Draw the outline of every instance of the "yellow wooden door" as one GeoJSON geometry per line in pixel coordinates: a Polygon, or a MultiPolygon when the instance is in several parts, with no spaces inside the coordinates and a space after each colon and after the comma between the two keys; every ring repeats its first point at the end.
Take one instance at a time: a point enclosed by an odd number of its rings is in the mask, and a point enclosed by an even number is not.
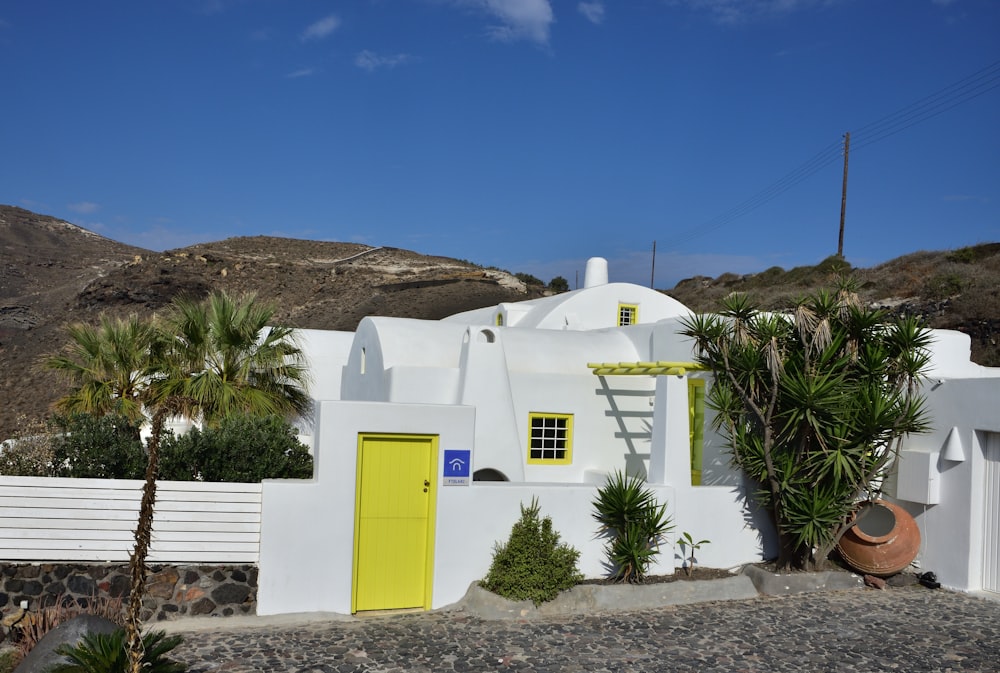
{"type": "Polygon", "coordinates": [[[430,609],[433,560],[435,482],[438,447],[436,436],[386,435],[362,434],[359,438],[355,520],[354,567],[352,611],[416,608],[430,609]]]}

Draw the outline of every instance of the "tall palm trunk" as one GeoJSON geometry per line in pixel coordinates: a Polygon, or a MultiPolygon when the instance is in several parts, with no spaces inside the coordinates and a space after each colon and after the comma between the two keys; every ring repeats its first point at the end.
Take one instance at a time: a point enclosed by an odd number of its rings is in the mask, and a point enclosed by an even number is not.
{"type": "Polygon", "coordinates": [[[167,414],[166,409],[158,409],[154,414],[152,420],[152,433],[148,443],[148,457],[138,521],[134,535],[135,543],[129,566],[130,576],[130,590],[126,621],[126,645],[129,661],[128,673],[140,673],[144,651],[141,630],[141,614],[143,599],[145,595],[146,566],[145,562],[148,552],[150,543],[156,493],[156,480],[158,469],[158,452],[164,421],[167,414]]]}

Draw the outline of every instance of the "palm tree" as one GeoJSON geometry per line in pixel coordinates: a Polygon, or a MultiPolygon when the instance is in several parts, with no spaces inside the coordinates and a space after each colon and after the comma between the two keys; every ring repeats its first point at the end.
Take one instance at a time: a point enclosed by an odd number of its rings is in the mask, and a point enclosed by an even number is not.
{"type": "Polygon", "coordinates": [[[258,303],[253,293],[234,298],[223,292],[217,292],[201,303],[182,298],[176,299],[163,319],[156,323],[157,338],[152,341],[149,353],[148,386],[143,398],[152,412],[152,432],[148,444],[148,462],[138,525],[135,534],[136,545],[130,561],[131,587],[126,626],[130,673],[140,673],[143,653],[140,612],[145,586],[145,560],[148,550],[152,525],[160,440],[165,418],[179,413],[199,417],[212,426],[231,413],[258,415],[306,413],[311,402],[305,390],[307,371],[304,355],[295,342],[294,330],[281,326],[267,327],[276,310],[272,305],[258,303]]]}
{"type": "Polygon", "coordinates": [[[312,403],[305,390],[308,378],[303,352],[296,342],[294,329],[283,326],[269,326],[275,314],[275,306],[258,302],[254,293],[234,297],[219,291],[200,303],[185,299],[176,299],[159,326],[160,331],[171,338],[166,346],[171,352],[170,363],[173,368],[157,386],[160,395],[180,398],[189,402],[185,411],[213,427],[228,415],[235,413],[253,415],[305,415],[312,403]]]}
{"type": "Polygon", "coordinates": [[[71,342],[66,355],[53,357],[45,364],[68,375],[75,388],[59,402],[64,408],[100,414],[116,412],[144,419],[151,412],[151,435],[147,443],[147,466],[130,568],[131,587],[126,622],[126,645],[129,655],[129,671],[140,673],[142,662],[141,611],[146,575],[145,561],[149,548],[155,500],[160,443],[165,419],[178,413],[199,418],[213,426],[228,414],[269,415],[306,414],[311,400],[306,393],[307,371],[303,352],[296,344],[294,330],[286,327],[267,327],[276,312],[272,306],[258,303],[253,293],[236,298],[217,292],[202,303],[177,298],[162,319],[145,324],[133,316],[126,322],[102,318],[100,329],[77,325],[68,328],[71,342]]]}
{"type": "Polygon", "coordinates": [[[50,357],[43,361],[44,366],[60,373],[71,381],[72,391],[57,401],[57,408],[67,414],[85,413],[103,416],[113,414],[125,417],[137,427],[146,419],[142,401],[142,394],[148,382],[148,354],[156,335],[152,325],[133,314],[126,319],[116,319],[103,315],[98,326],[79,323],[66,327],[70,342],[62,353],[50,357]]]}

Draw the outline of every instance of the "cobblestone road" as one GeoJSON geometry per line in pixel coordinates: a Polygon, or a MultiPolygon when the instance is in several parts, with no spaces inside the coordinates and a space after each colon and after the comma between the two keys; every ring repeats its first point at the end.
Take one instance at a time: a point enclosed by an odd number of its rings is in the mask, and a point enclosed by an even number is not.
{"type": "Polygon", "coordinates": [[[461,612],[423,613],[277,627],[259,627],[189,632],[175,654],[194,673],[288,672],[293,673],[477,671],[596,672],[696,671],[700,673],[859,672],[1000,671],[1000,603],[946,591],[919,588],[885,591],[859,590],[679,606],[638,613],[564,617],[525,621],[486,621],[461,612]]]}

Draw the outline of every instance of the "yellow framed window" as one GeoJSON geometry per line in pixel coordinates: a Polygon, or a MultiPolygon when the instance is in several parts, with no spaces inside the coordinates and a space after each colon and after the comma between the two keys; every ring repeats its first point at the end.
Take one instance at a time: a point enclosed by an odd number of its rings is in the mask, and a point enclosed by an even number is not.
{"type": "Polygon", "coordinates": [[[638,306],[630,304],[619,304],[618,309],[618,326],[628,326],[638,323],[638,306]]]}
{"type": "Polygon", "coordinates": [[[573,415],[567,414],[531,413],[529,417],[528,463],[535,464],[570,464],[572,460],[572,449],[573,415]]]}

